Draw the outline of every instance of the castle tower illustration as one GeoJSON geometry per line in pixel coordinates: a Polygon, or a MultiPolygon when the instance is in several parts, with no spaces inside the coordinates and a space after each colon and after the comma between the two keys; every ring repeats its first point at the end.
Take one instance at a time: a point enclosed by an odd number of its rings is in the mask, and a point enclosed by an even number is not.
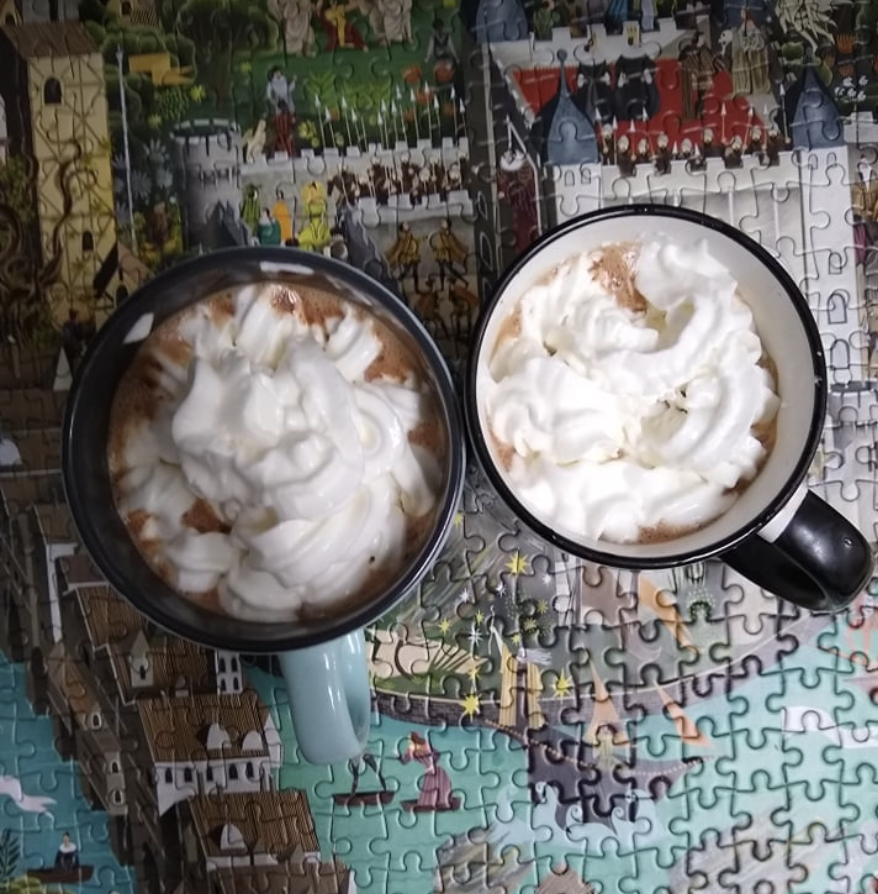
{"type": "Polygon", "coordinates": [[[240,167],[242,152],[241,134],[237,126],[231,122],[218,120],[206,121],[195,120],[180,126],[174,133],[176,163],[184,173],[186,226],[190,246],[216,247],[218,225],[227,219],[239,218],[240,188],[240,167]]]}
{"type": "Polygon", "coordinates": [[[559,64],[559,85],[557,94],[542,107],[535,123],[535,129],[539,129],[543,136],[540,154],[542,162],[552,165],[575,165],[585,163],[597,163],[599,159],[594,124],[576,105],[568,87],[565,64],[568,54],[562,49],[555,54],[559,64]]]}
{"type": "MultiPolygon", "coordinates": [[[[22,9],[22,24],[0,28],[0,89],[6,108],[7,155],[33,159],[35,172],[32,182],[36,234],[42,264],[58,263],[58,274],[51,294],[60,315],[65,316],[68,306],[89,306],[106,286],[97,278],[103,264],[117,246],[103,60],[99,50],[82,24],[70,21],[34,23],[31,9],[22,9]]],[[[67,0],[59,0],[50,7],[58,17],[71,11],[67,0]]]]}

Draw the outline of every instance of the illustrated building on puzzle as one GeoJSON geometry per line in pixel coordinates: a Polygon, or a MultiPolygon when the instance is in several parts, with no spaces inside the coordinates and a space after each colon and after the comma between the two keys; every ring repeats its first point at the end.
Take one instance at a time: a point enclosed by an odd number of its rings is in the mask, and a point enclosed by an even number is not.
{"type": "Polygon", "coordinates": [[[51,293],[62,316],[70,305],[93,306],[95,298],[114,293],[120,283],[101,282],[100,273],[116,249],[117,239],[113,199],[105,81],[102,55],[84,27],[76,21],[76,5],[66,0],[44,4],[42,0],[19,7],[21,23],[0,28],[0,89],[6,108],[7,152],[10,157],[20,155],[33,160],[37,170],[32,185],[38,240],[43,266],[59,256],[58,276],[51,293]]]}
{"type": "Polygon", "coordinates": [[[135,867],[139,889],[155,892],[210,894],[285,892],[289,894],[354,894],[356,889],[349,869],[336,860],[322,861],[305,792],[277,790],[275,779],[283,758],[283,746],[272,714],[255,691],[245,689],[240,654],[227,651],[208,651],[159,631],[112,591],[90,559],[80,551],[62,495],[58,470],[58,437],[64,394],[35,385],[46,380],[46,363],[20,380],[21,388],[0,390],[0,412],[4,436],[15,437],[23,461],[13,469],[0,469],[0,583],[4,616],[0,621],[0,645],[16,660],[30,662],[29,695],[37,710],[51,713],[59,752],[79,764],[82,794],[108,815],[108,840],[120,861],[135,867]],[[273,815],[270,831],[263,830],[255,819],[273,815]]]}
{"type": "Polygon", "coordinates": [[[4,0],[0,5],[0,25],[16,25],[22,23],[36,23],[43,24],[53,22],[64,22],[79,23],[79,7],[78,0],[4,0]]]}

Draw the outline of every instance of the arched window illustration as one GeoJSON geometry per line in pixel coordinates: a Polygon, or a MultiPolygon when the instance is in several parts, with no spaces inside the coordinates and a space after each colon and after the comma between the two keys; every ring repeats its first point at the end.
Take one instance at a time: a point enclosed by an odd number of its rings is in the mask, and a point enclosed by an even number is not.
{"type": "Polygon", "coordinates": [[[46,80],[43,93],[44,99],[44,104],[49,105],[56,105],[61,103],[62,99],[62,90],[60,82],[57,78],[52,77],[46,80]]]}
{"type": "Polygon", "coordinates": [[[241,747],[242,751],[262,751],[264,746],[262,736],[254,730],[250,730],[246,734],[243,739],[241,747]]]}
{"type": "Polygon", "coordinates": [[[227,684],[225,678],[221,678],[220,681],[220,692],[226,692],[227,690],[227,684]]]}
{"type": "Polygon", "coordinates": [[[245,846],[243,836],[239,828],[235,824],[227,823],[222,829],[220,839],[220,846],[221,850],[237,849],[245,846]]]}
{"type": "Polygon", "coordinates": [[[183,778],[185,783],[191,783],[193,780],[193,772],[190,766],[184,768],[183,778]]]}
{"type": "Polygon", "coordinates": [[[246,777],[249,779],[253,779],[255,775],[253,763],[249,760],[246,764],[246,777]]]}
{"type": "Polygon", "coordinates": [[[484,194],[481,192],[476,192],[474,203],[474,208],[480,219],[487,220],[489,219],[487,201],[484,194]]]}
{"type": "Polygon", "coordinates": [[[208,750],[219,750],[230,745],[230,738],[228,733],[219,723],[213,723],[208,730],[206,742],[206,746],[208,750]]]}
{"type": "Polygon", "coordinates": [[[236,764],[229,764],[229,770],[228,775],[230,780],[238,780],[239,776],[238,768],[236,764]]]}
{"type": "Polygon", "coordinates": [[[218,659],[218,668],[220,673],[226,673],[226,661],[224,657],[220,656],[218,659]]]}
{"type": "Polygon", "coordinates": [[[232,681],[232,687],[233,691],[240,691],[241,687],[241,683],[238,677],[234,677],[232,681]]]}
{"type": "Polygon", "coordinates": [[[486,270],[491,271],[495,270],[494,263],[494,258],[492,245],[488,237],[484,232],[479,231],[479,256],[480,262],[486,270]]]}
{"type": "Polygon", "coordinates": [[[124,17],[129,17],[132,12],[132,4],[128,0],[124,0],[121,4],[121,15],[124,17]]]}
{"type": "Polygon", "coordinates": [[[848,342],[840,339],[836,339],[832,346],[830,353],[830,365],[836,373],[849,370],[850,366],[850,348],[848,342]]]}
{"type": "Polygon", "coordinates": [[[166,768],[165,773],[165,783],[170,784],[173,782],[173,774],[171,768],[166,768]]]}
{"type": "Polygon", "coordinates": [[[117,789],[113,789],[111,792],[111,799],[113,803],[118,806],[124,804],[124,796],[121,790],[117,789]]]}
{"type": "Polygon", "coordinates": [[[81,242],[81,250],[84,252],[90,252],[94,251],[94,238],[92,232],[87,230],[82,233],[81,242]]]}
{"type": "Polygon", "coordinates": [[[843,324],[847,322],[847,307],[846,296],[840,292],[833,292],[828,299],[828,316],[830,324],[843,324]]]}
{"type": "Polygon", "coordinates": [[[238,660],[237,658],[233,656],[230,661],[230,665],[232,673],[237,673],[239,669],[238,660]]]}
{"type": "Polygon", "coordinates": [[[208,782],[212,782],[214,778],[214,773],[212,767],[208,765],[205,772],[205,777],[208,782]]]}

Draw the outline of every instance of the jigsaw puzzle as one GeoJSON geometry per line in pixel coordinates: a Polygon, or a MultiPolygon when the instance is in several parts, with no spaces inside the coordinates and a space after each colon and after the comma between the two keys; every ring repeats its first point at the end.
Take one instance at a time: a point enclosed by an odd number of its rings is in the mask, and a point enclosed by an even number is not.
{"type": "Polygon", "coordinates": [[[0,826],[0,894],[272,894],[457,894],[617,894],[878,891],[877,577],[842,616],[809,615],[754,587],[717,559],[665,572],[624,572],[579,561],[542,542],[508,516],[474,467],[447,548],[416,594],[368,630],[374,724],[366,753],[347,764],[321,768],[301,762],[276,662],[228,652],[210,652],[156,630],[115,594],[78,545],[61,488],[59,430],[70,377],[96,329],[144,280],[191,255],[244,244],[295,246],[345,260],[394,288],[422,319],[459,374],[480,306],[506,267],[541,233],[579,214],[616,204],[655,202],[700,210],[741,228],[779,258],[806,295],[823,334],[831,392],[824,437],[808,478],[811,488],[878,542],[878,2],[874,0],[0,0],[0,826]]]}

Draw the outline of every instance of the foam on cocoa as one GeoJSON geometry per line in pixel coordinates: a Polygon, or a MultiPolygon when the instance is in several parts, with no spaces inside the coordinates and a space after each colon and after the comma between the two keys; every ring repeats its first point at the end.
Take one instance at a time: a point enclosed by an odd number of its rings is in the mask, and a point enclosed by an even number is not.
{"type": "MultiPolygon", "coordinates": [[[[111,413],[108,458],[117,507],[142,555],[169,585],[209,609],[260,620],[301,619],[344,610],[350,601],[369,601],[386,588],[423,545],[434,523],[434,504],[448,447],[447,436],[424,368],[411,351],[379,318],[323,289],[263,283],[258,293],[224,290],[175,315],[155,329],[139,350],[117,389],[111,413]],[[364,490],[338,495],[340,515],[311,501],[313,519],[298,521],[283,506],[240,505],[240,500],[222,500],[214,479],[226,474],[222,465],[210,478],[214,492],[208,497],[175,461],[174,452],[189,449],[174,436],[174,422],[198,373],[194,364],[210,361],[215,374],[230,364],[245,362],[237,336],[247,327],[247,313],[261,314],[258,302],[272,309],[265,322],[266,339],[277,338],[277,326],[286,326],[291,342],[278,348],[280,358],[273,368],[255,360],[252,374],[269,387],[301,388],[312,372],[283,353],[315,346],[334,355],[337,374],[320,373],[351,405],[357,437],[366,438],[364,490]],[[327,555],[328,567],[348,563],[333,580],[319,567],[310,578],[282,555],[284,565],[266,588],[272,565],[261,540],[275,528],[290,531],[291,546],[317,536],[317,544],[329,542],[318,532],[325,528],[352,549],[359,542],[358,555],[327,555]],[[384,420],[392,419],[404,438],[399,444],[374,443],[384,420]],[[377,450],[403,457],[384,472],[377,450]],[[267,594],[264,606],[257,593],[244,593],[248,580],[267,594]],[[350,538],[343,537],[346,517],[352,526],[350,538]],[[374,530],[358,527],[368,517],[374,530]],[[201,586],[181,586],[183,577],[201,586]]],[[[326,435],[312,434],[303,416],[337,412],[329,400],[310,407],[306,388],[297,401],[282,391],[275,411],[261,388],[237,377],[229,382],[244,382],[257,429],[262,422],[277,427],[278,413],[295,419],[305,443],[294,434],[276,446],[234,461],[228,468],[234,479],[239,463],[261,463],[268,475],[280,475],[278,487],[267,486],[274,499],[292,478],[267,455],[305,444],[327,445],[326,435]]],[[[229,432],[220,426],[209,446],[220,457],[229,432]]],[[[344,466],[344,455],[333,453],[344,466]]]]}
{"type": "Polygon", "coordinates": [[[708,254],[705,242],[692,246],[676,246],[660,238],[610,245],[569,259],[526,289],[502,321],[479,372],[477,390],[484,414],[485,433],[495,461],[523,502],[548,525],[578,536],[626,543],[659,543],[692,533],[723,513],[755,478],[773,446],[776,433],[776,368],[761,346],[748,309],[728,271],[708,254]]]}

